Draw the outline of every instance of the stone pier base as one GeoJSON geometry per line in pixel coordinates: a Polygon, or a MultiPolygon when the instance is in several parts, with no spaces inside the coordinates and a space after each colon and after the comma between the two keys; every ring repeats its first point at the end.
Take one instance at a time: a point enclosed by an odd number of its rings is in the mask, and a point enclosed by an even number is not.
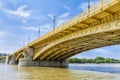
{"type": "Polygon", "coordinates": [[[38,67],[36,66],[47,67],[68,67],[68,62],[66,61],[37,61],[29,60],[23,58],[19,59],[19,61],[18,66],[21,67],[36,67],[34,66],[38,67]]]}
{"type": "Polygon", "coordinates": [[[6,56],[6,64],[9,64],[9,58],[10,57],[6,56]]]}
{"type": "Polygon", "coordinates": [[[10,60],[9,63],[11,65],[16,65],[17,63],[17,61],[15,60],[10,60]]]}

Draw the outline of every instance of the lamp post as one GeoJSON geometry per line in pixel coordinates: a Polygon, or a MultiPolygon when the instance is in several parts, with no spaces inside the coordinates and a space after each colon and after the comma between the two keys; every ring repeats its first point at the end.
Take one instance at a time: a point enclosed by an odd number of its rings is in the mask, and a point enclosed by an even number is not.
{"type": "Polygon", "coordinates": [[[38,28],[38,39],[40,36],[40,28],[38,28]]]}
{"type": "Polygon", "coordinates": [[[56,17],[54,16],[53,16],[53,29],[55,29],[56,23],[55,25],[56,21],[56,17]]]}
{"type": "Polygon", "coordinates": [[[90,0],[88,0],[88,10],[90,7],[90,0]]]}
{"type": "Polygon", "coordinates": [[[90,0],[88,0],[88,11],[90,14],[90,0]]]}

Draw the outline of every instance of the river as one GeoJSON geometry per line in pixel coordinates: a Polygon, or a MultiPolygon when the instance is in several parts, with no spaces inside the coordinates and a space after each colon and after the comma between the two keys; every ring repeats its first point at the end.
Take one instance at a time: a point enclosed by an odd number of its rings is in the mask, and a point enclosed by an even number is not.
{"type": "Polygon", "coordinates": [[[0,64],[0,80],[120,80],[120,64],[69,64],[69,68],[58,68],[42,67],[22,67],[18,68],[17,66],[13,66],[4,64],[0,64]]]}

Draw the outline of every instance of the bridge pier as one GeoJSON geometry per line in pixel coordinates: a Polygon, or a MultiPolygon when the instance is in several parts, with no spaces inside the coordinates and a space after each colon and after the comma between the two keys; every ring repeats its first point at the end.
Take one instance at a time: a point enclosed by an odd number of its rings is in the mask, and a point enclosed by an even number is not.
{"type": "Polygon", "coordinates": [[[6,56],[6,64],[9,64],[10,58],[9,60],[9,56],[6,56]]]}
{"type": "Polygon", "coordinates": [[[19,63],[15,60],[10,60],[9,63],[11,65],[15,65],[19,63]]]}
{"type": "Polygon", "coordinates": [[[7,56],[6,59],[6,64],[14,65],[18,64],[18,60],[17,62],[16,57],[14,54],[12,57],[7,56]]]}
{"type": "Polygon", "coordinates": [[[24,51],[23,53],[24,57],[25,58],[20,58],[19,61],[18,66],[21,67],[33,67],[37,66],[46,67],[67,67],[68,65],[68,64],[67,60],[59,61],[54,61],[40,60],[33,60],[33,57],[34,53],[33,48],[32,48],[28,46],[27,47],[24,51]]]}
{"type": "Polygon", "coordinates": [[[61,61],[44,61],[46,60],[42,61],[38,60],[33,61],[35,60],[30,60],[22,58],[18,60],[20,61],[19,62],[18,66],[21,67],[38,67],[36,66],[45,67],[68,67],[68,61],[67,60],[61,61]]]}
{"type": "Polygon", "coordinates": [[[27,46],[23,53],[24,57],[25,58],[20,58],[19,61],[18,66],[21,67],[28,67],[32,66],[33,63],[32,58],[33,60],[34,51],[33,53],[33,48],[32,48],[28,46],[27,46]]]}

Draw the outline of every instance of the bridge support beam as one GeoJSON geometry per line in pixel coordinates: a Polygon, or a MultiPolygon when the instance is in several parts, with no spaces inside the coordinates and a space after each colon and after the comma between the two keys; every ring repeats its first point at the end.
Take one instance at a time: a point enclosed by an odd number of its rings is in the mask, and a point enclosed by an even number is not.
{"type": "Polygon", "coordinates": [[[18,66],[21,67],[38,67],[36,66],[45,67],[68,67],[68,61],[67,60],[61,61],[44,61],[46,60],[42,61],[38,60],[36,61],[35,59],[35,61],[22,58],[18,60],[20,61],[19,62],[18,66]]]}
{"type": "Polygon", "coordinates": [[[15,65],[19,63],[18,62],[16,59],[16,56],[14,55],[11,57],[8,56],[6,59],[6,63],[11,65],[15,65]]]}

